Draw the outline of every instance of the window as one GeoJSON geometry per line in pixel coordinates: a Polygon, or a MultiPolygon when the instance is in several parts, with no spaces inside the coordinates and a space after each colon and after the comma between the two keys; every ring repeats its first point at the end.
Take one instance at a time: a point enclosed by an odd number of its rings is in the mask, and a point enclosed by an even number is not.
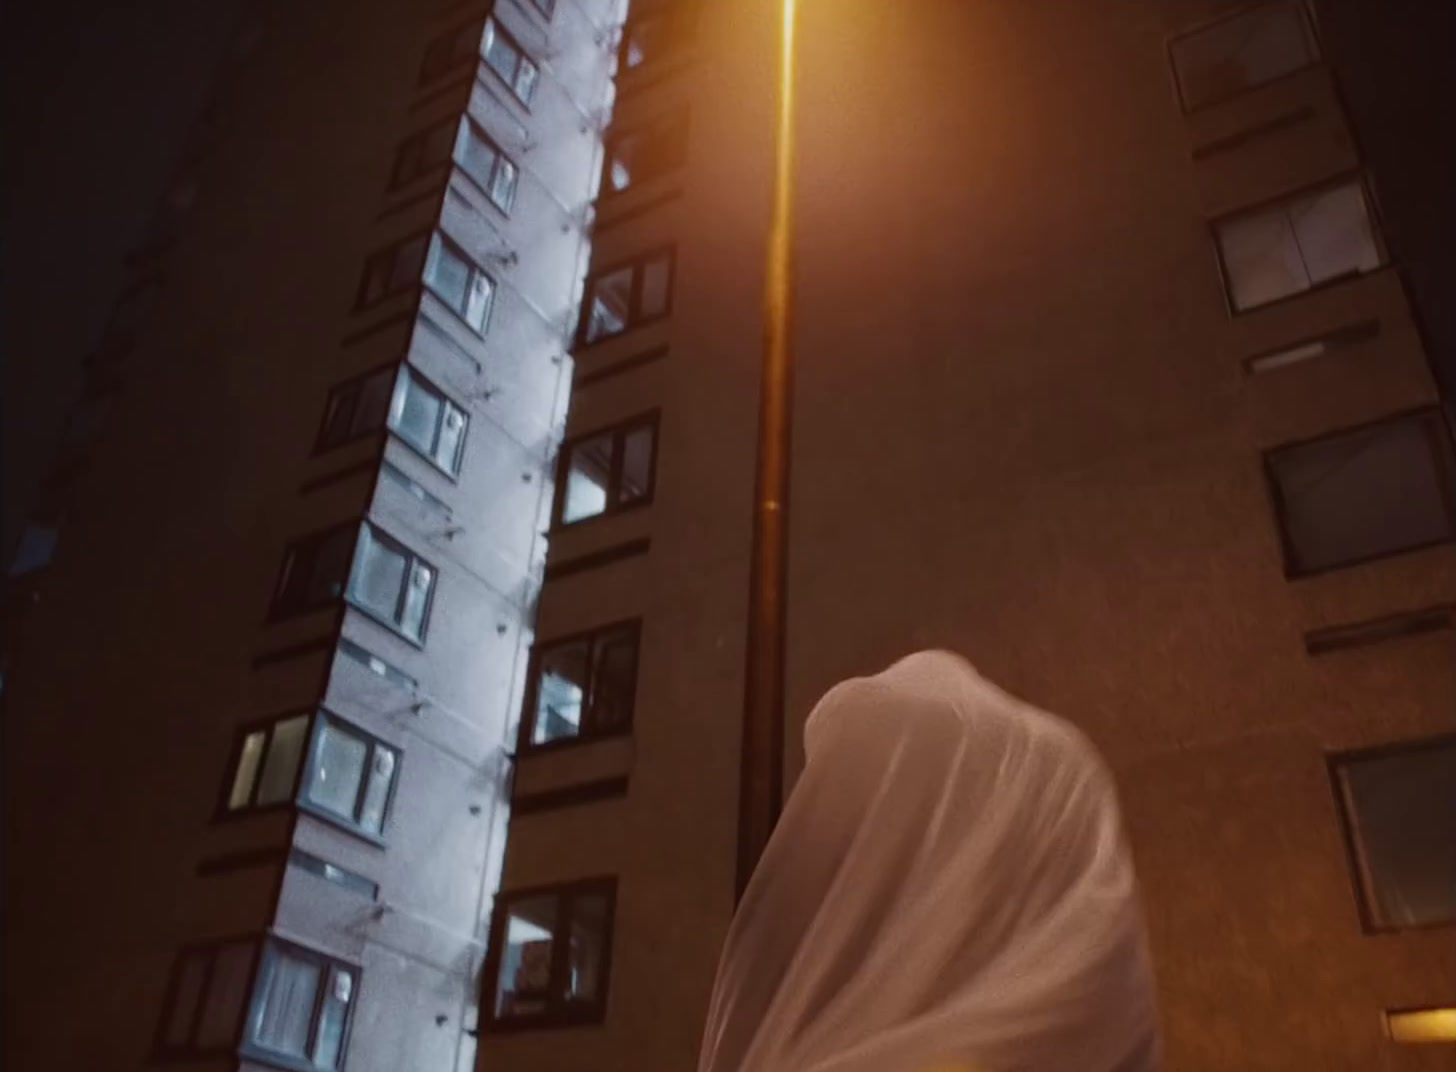
{"type": "Polygon", "coordinates": [[[587,280],[580,335],[583,343],[588,344],[612,337],[667,315],[670,309],[675,256],[670,250],[652,254],[629,263],[598,272],[587,280]]]}
{"type": "Polygon", "coordinates": [[[435,568],[406,547],[367,521],[360,529],[347,591],[349,603],[417,644],[422,641],[431,605],[436,574],[435,568]]]}
{"type": "Polygon", "coordinates": [[[396,750],[362,731],[326,714],[320,714],[313,738],[308,767],[299,801],[311,810],[324,812],[329,817],[376,836],[381,833],[391,798],[398,761],[396,750]]]}
{"type": "Polygon", "coordinates": [[[609,878],[500,894],[492,920],[491,957],[487,967],[490,990],[487,1013],[492,1025],[525,1027],[600,1022],[605,1014],[617,880],[609,878]]]}
{"type": "Polygon", "coordinates": [[[430,240],[429,234],[418,234],[405,239],[370,256],[366,262],[356,301],[356,308],[361,310],[372,307],[391,297],[411,290],[419,284],[430,240]]]}
{"type": "Polygon", "coordinates": [[[558,466],[558,484],[554,519],[557,525],[568,525],[591,517],[614,513],[650,502],[653,491],[658,415],[653,413],[618,426],[569,441],[563,445],[558,466]]]}
{"type": "Polygon", "coordinates": [[[1331,768],[1353,859],[1364,921],[1370,929],[1399,929],[1456,921],[1456,735],[1332,757],[1331,768]]]}
{"type": "Polygon", "coordinates": [[[1384,259],[1361,182],[1347,179],[1340,184],[1290,198],[1270,206],[1230,217],[1215,224],[1215,237],[1230,304],[1235,311],[1249,310],[1344,277],[1367,273],[1383,265],[1384,259]]]}
{"type": "Polygon", "coordinates": [[[1280,2],[1249,10],[1176,38],[1169,47],[1183,107],[1189,111],[1235,95],[1316,63],[1319,55],[1313,32],[1298,2],[1280,2]]]}
{"type": "Polygon", "coordinates": [[[476,124],[467,118],[460,121],[453,157],[464,174],[474,181],[492,202],[504,212],[509,212],[512,206],[517,183],[518,169],[485,134],[476,124]]]}
{"type": "Polygon", "coordinates": [[[1440,413],[1430,410],[1391,418],[1272,450],[1264,458],[1283,538],[1286,573],[1299,576],[1414,549],[1450,539],[1454,533],[1449,443],[1440,413]]]}
{"type": "Polygon", "coordinates": [[[452,476],[458,474],[468,420],[463,410],[406,364],[401,366],[388,417],[389,427],[398,437],[452,476]]]}
{"type": "Polygon", "coordinates": [[[692,9],[663,4],[642,13],[631,16],[624,27],[618,55],[619,72],[631,72],[667,57],[690,44],[694,28],[694,13],[692,9]]]}
{"type": "Polygon", "coordinates": [[[265,943],[243,1043],[242,1056],[267,1063],[286,1062],[286,1066],[330,1070],[340,1068],[358,974],[357,967],[270,936],[265,943]]]}
{"type": "Polygon", "coordinates": [[[342,445],[387,428],[451,476],[458,474],[468,418],[465,412],[408,365],[391,364],[333,388],[328,398],[317,447],[320,452],[342,445]]]}
{"type": "Polygon", "coordinates": [[[317,610],[332,605],[343,595],[353,554],[358,525],[352,521],[292,542],[286,549],[269,615],[271,621],[317,610]]]}
{"type": "Polygon", "coordinates": [[[419,84],[424,85],[442,78],[452,72],[469,67],[479,60],[483,30],[482,22],[477,19],[463,26],[449,30],[432,40],[427,47],[421,66],[419,84]]]}
{"type": "Polygon", "coordinates": [[[1409,1044],[1456,1044],[1456,1006],[1386,1011],[1385,1017],[1388,1034],[1394,1042],[1409,1044]]]}
{"type": "Polygon", "coordinates": [[[383,429],[390,413],[398,376],[397,366],[392,364],[336,386],[329,393],[316,449],[322,451],[348,443],[383,429]]]}
{"type": "Polygon", "coordinates": [[[240,1034],[249,981],[257,948],[255,939],[239,939],[183,949],[175,964],[158,1036],[159,1054],[176,1057],[231,1053],[240,1034]]]}
{"type": "Polygon", "coordinates": [[[230,814],[290,803],[295,799],[298,787],[298,775],[309,734],[310,714],[290,715],[244,730],[234,751],[223,804],[223,813],[230,814]]]}
{"type": "Polygon", "coordinates": [[[553,17],[556,0],[531,0],[532,5],[549,21],[553,17]]]}
{"type": "Polygon", "coordinates": [[[363,876],[338,866],[320,857],[299,848],[292,848],[288,860],[289,865],[317,876],[330,883],[372,900],[378,900],[379,889],[378,884],[363,876]]]}
{"type": "Polygon", "coordinates": [[[593,739],[623,733],[630,727],[635,699],[640,623],[634,620],[540,645],[533,654],[526,695],[526,712],[522,722],[522,750],[564,741],[593,739]]]}
{"type": "Polygon", "coordinates": [[[425,271],[425,282],[431,292],[460,317],[476,334],[484,335],[493,300],[494,285],[490,278],[466,255],[454,241],[437,232],[430,241],[425,271]]]}
{"type": "Polygon", "coordinates": [[[446,168],[450,163],[460,123],[458,119],[453,118],[433,125],[407,138],[401,145],[396,154],[390,185],[391,189],[398,188],[426,175],[446,168]]]}
{"type": "Polygon", "coordinates": [[[666,174],[682,166],[686,157],[688,128],[686,114],[678,114],[635,129],[612,134],[606,142],[602,194],[608,196],[625,191],[666,174]]]}
{"type": "Polygon", "coordinates": [[[493,18],[487,18],[484,30],[482,50],[486,64],[510,87],[513,93],[521,102],[530,105],[539,76],[538,68],[515,39],[505,32],[493,18]]]}

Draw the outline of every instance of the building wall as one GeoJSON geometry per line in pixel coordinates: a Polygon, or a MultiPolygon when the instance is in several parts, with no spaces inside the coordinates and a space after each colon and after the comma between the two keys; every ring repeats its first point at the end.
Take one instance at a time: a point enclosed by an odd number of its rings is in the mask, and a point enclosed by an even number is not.
{"type": "MultiPolygon", "coordinates": [[[[1229,315],[1211,235],[1218,216],[1362,168],[1327,67],[1318,65],[1208,109],[1183,114],[1169,65],[1169,38],[1234,8],[1221,3],[923,4],[842,3],[801,5],[795,402],[787,695],[790,771],[800,768],[802,720],[826,687],[924,646],[954,647],[1005,688],[1075,721],[1097,741],[1117,775],[1147,903],[1171,1068],[1437,1068],[1440,1048],[1395,1047],[1383,1036],[1381,1010],[1444,1000],[1456,952],[1449,930],[1364,934],[1326,763],[1329,753],[1450,731],[1456,694],[1449,630],[1312,657],[1307,632],[1448,602],[1456,591],[1456,552],[1447,544],[1305,579],[1287,580],[1260,454],[1271,447],[1439,401],[1399,276],[1390,267],[1242,315],[1229,315]],[[1373,318],[1379,333],[1314,361],[1254,375],[1244,361],[1269,349],[1373,318]]],[[[686,168],[639,191],[641,212],[599,204],[595,264],[676,242],[679,298],[670,321],[578,350],[568,432],[588,431],[652,405],[663,407],[659,484],[651,509],[552,537],[551,564],[650,537],[648,553],[546,583],[537,635],[544,638],[639,614],[645,622],[633,735],[520,759],[517,787],[558,788],[626,772],[626,797],[515,818],[506,855],[506,888],[614,873],[620,882],[610,1000],[604,1025],[490,1037],[482,1061],[561,1071],[583,1063],[690,1067],[732,890],[762,246],[767,208],[777,4],[703,4],[696,46],[656,76],[620,74],[616,124],[688,106],[692,141],[686,168]],[[599,372],[665,345],[668,355],[602,380],[599,372]]]]}

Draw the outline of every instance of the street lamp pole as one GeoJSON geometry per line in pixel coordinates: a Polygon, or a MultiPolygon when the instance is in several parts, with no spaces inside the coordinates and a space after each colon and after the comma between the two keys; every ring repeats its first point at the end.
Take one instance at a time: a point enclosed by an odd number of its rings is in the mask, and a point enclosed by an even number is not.
{"type": "Polygon", "coordinates": [[[795,55],[795,34],[798,0],[782,0],[779,59],[779,88],[775,127],[773,188],[763,304],[763,341],[742,736],[736,888],[740,898],[780,815],[783,799],[784,735],[784,683],[790,451],[792,418],[793,218],[795,55]]]}

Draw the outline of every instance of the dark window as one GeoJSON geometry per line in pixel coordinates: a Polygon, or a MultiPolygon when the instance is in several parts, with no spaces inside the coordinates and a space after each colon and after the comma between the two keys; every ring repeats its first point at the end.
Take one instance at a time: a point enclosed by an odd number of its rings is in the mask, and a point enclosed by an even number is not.
{"type": "Polygon", "coordinates": [[[279,619],[324,608],[335,603],[344,593],[350,569],[358,527],[357,522],[350,522],[294,541],[286,548],[269,615],[270,619],[279,619]]]}
{"type": "Polygon", "coordinates": [[[410,291],[419,285],[431,236],[426,233],[409,237],[371,255],[366,262],[356,301],[356,309],[367,309],[391,297],[410,291]]]}
{"type": "Polygon", "coordinates": [[[555,521],[559,526],[649,503],[653,494],[658,416],[654,413],[633,419],[619,426],[567,441],[562,447],[559,465],[555,521]]]}
{"type": "Polygon", "coordinates": [[[299,848],[293,848],[289,855],[289,865],[317,876],[328,882],[372,900],[377,900],[379,889],[378,884],[363,876],[338,866],[320,857],[299,848]]]}
{"type": "Polygon", "coordinates": [[[461,121],[455,145],[454,159],[463,173],[477,184],[497,207],[508,213],[512,207],[518,178],[518,169],[477,125],[467,118],[461,121]]]}
{"type": "Polygon", "coordinates": [[[422,641],[431,606],[437,570],[401,543],[368,522],[360,530],[347,590],[349,602],[376,620],[417,643],[422,641]]]}
{"type": "Polygon", "coordinates": [[[223,811],[230,814],[289,803],[295,799],[298,787],[298,777],[309,736],[311,717],[305,713],[288,715],[265,724],[245,729],[235,748],[223,802],[223,811]]]}
{"type": "Polygon", "coordinates": [[[270,936],[265,943],[243,1041],[242,1056],[270,1064],[282,1063],[284,1067],[331,1070],[340,1068],[359,976],[358,967],[270,936]]]}
{"type": "Polygon", "coordinates": [[[328,398],[317,449],[328,450],[387,428],[451,476],[458,474],[469,415],[408,365],[391,364],[333,388],[328,398]]]}
{"type": "Polygon", "coordinates": [[[255,939],[240,939],[187,948],[180,953],[175,964],[158,1036],[158,1052],[169,1057],[231,1054],[240,1035],[249,982],[258,944],[255,939]]]}
{"type": "Polygon", "coordinates": [[[460,128],[460,120],[451,118],[421,130],[404,141],[397,152],[391,178],[391,188],[399,187],[426,175],[441,171],[450,165],[460,128]]]}
{"type": "Polygon", "coordinates": [[[606,141],[602,193],[608,196],[622,192],[669,173],[681,167],[686,159],[688,126],[686,114],[677,114],[633,129],[611,134],[606,141]]]}
{"type": "Polygon", "coordinates": [[[48,565],[54,556],[60,531],[54,524],[32,522],[27,524],[22,531],[15,555],[8,572],[9,577],[19,577],[41,569],[48,565]]]}
{"type": "Polygon", "coordinates": [[[1264,456],[1283,536],[1287,572],[1295,577],[1446,541],[1454,535],[1449,442],[1441,416],[1434,410],[1395,417],[1272,450],[1264,456]]]}
{"type": "Polygon", "coordinates": [[[533,652],[521,736],[523,750],[569,740],[587,740],[619,734],[630,728],[634,708],[641,623],[631,621],[543,644],[533,652]]]}
{"type": "Polygon", "coordinates": [[[499,894],[493,916],[486,1014],[494,1027],[545,1027],[602,1021],[606,1005],[617,880],[609,878],[499,894]]]}
{"type": "Polygon", "coordinates": [[[1368,273],[1384,264],[1384,258],[1362,184],[1357,178],[1344,181],[1216,222],[1214,232],[1230,306],[1243,312],[1342,278],[1368,273]]]}
{"type": "Polygon", "coordinates": [[[308,765],[300,795],[300,802],[337,820],[377,837],[381,834],[393,792],[398,762],[397,750],[359,729],[326,714],[320,714],[312,738],[308,765]]]}
{"type": "Polygon", "coordinates": [[[627,73],[660,61],[686,48],[691,42],[695,26],[695,10],[690,6],[661,4],[639,14],[632,15],[624,27],[618,55],[619,72],[627,73]]]}
{"type": "Polygon", "coordinates": [[[388,418],[397,382],[397,366],[392,364],[336,386],[329,394],[317,446],[318,450],[330,449],[382,430],[388,418]]]}
{"type": "Polygon", "coordinates": [[[401,439],[452,476],[458,474],[468,419],[463,409],[452,402],[440,391],[426,381],[407,364],[400,371],[389,415],[389,427],[401,439]]]}
{"type": "Polygon", "coordinates": [[[437,232],[430,241],[425,269],[425,282],[430,291],[463,320],[476,334],[484,335],[493,301],[494,283],[464,252],[455,242],[437,232]]]}
{"type": "Polygon", "coordinates": [[[515,39],[505,32],[493,18],[487,18],[482,43],[482,52],[486,63],[506,84],[517,98],[527,105],[531,102],[539,75],[538,68],[515,39]]]}
{"type": "Polygon", "coordinates": [[[427,47],[421,66],[420,84],[424,85],[444,77],[452,72],[470,67],[479,60],[483,31],[482,22],[477,19],[463,26],[446,31],[432,40],[427,47]]]}
{"type": "Polygon", "coordinates": [[[654,253],[630,262],[597,272],[587,280],[580,333],[582,343],[589,344],[617,335],[665,316],[670,312],[675,255],[669,250],[654,253]]]}
{"type": "Polygon", "coordinates": [[[1245,11],[1174,39],[1169,47],[1183,105],[1190,110],[1223,100],[1313,64],[1319,57],[1316,39],[1299,2],[1279,2],[1245,11]]]}
{"type": "Polygon", "coordinates": [[[1366,924],[1373,929],[1400,929],[1456,921],[1456,736],[1331,757],[1331,767],[1347,831],[1366,924]]]}

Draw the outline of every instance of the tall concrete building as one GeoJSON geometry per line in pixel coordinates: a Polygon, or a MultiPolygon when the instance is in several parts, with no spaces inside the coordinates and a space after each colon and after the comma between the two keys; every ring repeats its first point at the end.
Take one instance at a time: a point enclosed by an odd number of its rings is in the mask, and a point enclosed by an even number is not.
{"type": "MultiPolygon", "coordinates": [[[[66,490],[59,543],[39,534],[10,608],[24,630],[7,641],[7,1056],[20,1068],[140,1066],[463,1069],[691,1068],[734,895],[766,229],[771,194],[781,0],[510,0],[419,11],[393,0],[328,3],[256,7],[221,78],[195,171],[185,170],[92,371],[109,411],[66,490]]],[[[794,414],[786,682],[788,782],[802,763],[802,719],[826,687],[922,647],[952,647],[1006,689],[1075,721],[1098,743],[1116,776],[1145,894],[1171,1070],[1425,1070],[1450,1066],[1428,1010],[1456,1006],[1456,496],[1450,431],[1417,298],[1434,292],[1391,228],[1379,160],[1363,156],[1324,28],[1341,3],[1106,0],[1084,2],[800,0],[794,414]]]]}

